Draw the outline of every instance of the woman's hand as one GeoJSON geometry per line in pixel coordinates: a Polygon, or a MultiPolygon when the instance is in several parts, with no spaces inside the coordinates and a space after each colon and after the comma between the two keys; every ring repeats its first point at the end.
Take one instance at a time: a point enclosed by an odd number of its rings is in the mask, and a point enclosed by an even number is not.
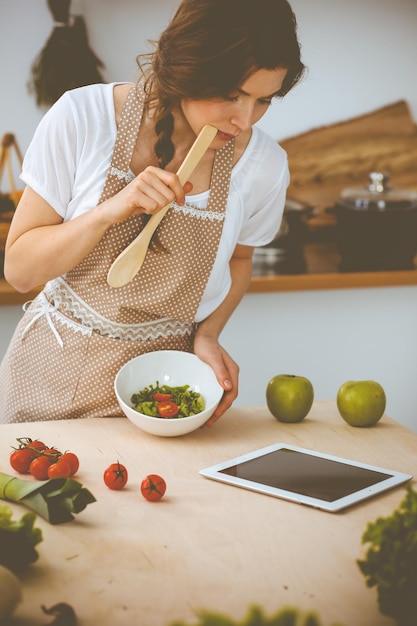
{"type": "Polygon", "coordinates": [[[238,394],[238,388],[239,366],[230,356],[224,348],[213,338],[201,333],[197,330],[194,342],[194,353],[203,361],[210,365],[214,371],[218,381],[224,390],[223,396],[219,404],[214,413],[205,425],[212,426],[231,406],[238,394]]]}
{"type": "Polygon", "coordinates": [[[191,183],[187,183],[182,187],[178,177],[175,173],[153,166],[149,166],[129,183],[120,191],[112,197],[100,204],[96,209],[107,223],[112,224],[123,221],[132,215],[145,213],[152,216],[168,204],[175,201],[181,205],[185,203],[185,194],[189,192],[192,187],[191,183]]]}

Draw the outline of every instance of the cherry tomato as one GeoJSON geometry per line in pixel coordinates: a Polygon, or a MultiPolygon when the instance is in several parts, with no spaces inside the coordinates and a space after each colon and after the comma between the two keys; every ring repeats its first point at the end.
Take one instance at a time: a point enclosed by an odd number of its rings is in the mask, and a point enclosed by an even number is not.
{"type": "Polygon", "coordinates": [[[128,473],[126,467],[118,462],[110,465],[104,472],[103,478],[106,486],[113,490],[119,490],[123,488],[126,484],[128,479],[128,473]]]}
{"type": "Polygon", "coordinates": [[[61,453],[58,449],[54,448],[47,447],[42,451],[42,455],[46,456],[49,460],[51,464],[56,462],[60,457],[61,453]]]}
{"type": "Polygon", "coordinates": [[[175,402],[171,401],[164,401],[158,403],[157,410],[159,416],[165,418],[172,418],[177,416],[179,412],[179,406],[175,402]]]}
{"type": "Polygon", "coordinates": [[[70,452],[65,452],[60,458],[60,460],[65,460],[69,462],[70,463],[71,471],[71,476],[77,473],[77,472],[79,468],[79,460],[78,456],[74,453],[70,452]]]}
{"type": "Polygon", "coordinates": [[[41,451],[45,449],[47,447],[44,443],[44,442],[37,440],[32,441],[34,440],[27,439],[25,445],[25,447],[29,447],[28,448],[33,450],[33,449],[41,451]]]}
{"type": "Polygon", "coordinates": [[[48,478],[68,478],[71,474],[71,462],[65,459],[62,455],[55,463],[50,464],[47,471],[48,475],[48,478]]]}
{"type": "Polygon", "coordinates": [[[29,473],[29,468],[31,463],[36,456],[37,455],[36,451],[31,450],[28,448],[24,447],[13,451],[10,455],[9,459],[11,467],[16,471],[21,474],[25,474],[29,473]]]}
{"type": "Polygon", "coordinates": [[[26,447],[30,447],[38,449],[42,449],[46,447],[44,443],[41,441],[37,440],[33,440],[29,437],[25,437],[21,438],[16,438],[20,445],[20,448],[26,447]]]}
{"type": "Polygon", "coordinates": [[[32,460],[29,469],[31,475],[38,480],[48,480],[48,469],[51,465],[51,461],[46,455],[40,454],[39,456],[32,460]]]}
{"type": "Polygon", "coordinates": [[[171,400],[173,396],[172,395],[171,393],[154,393],[152,397],[156,402],[160,402],[164,401],[171,400]]]}
{"type": "Polygon", "coordinates": [[[166,491],[166,483],[164,479],[160,476],[155,474],[150,474],[144,478],[141,484],[141,492],[145,499],[149,501],[157,501],[161,499],[164,495],[166,491]]]}

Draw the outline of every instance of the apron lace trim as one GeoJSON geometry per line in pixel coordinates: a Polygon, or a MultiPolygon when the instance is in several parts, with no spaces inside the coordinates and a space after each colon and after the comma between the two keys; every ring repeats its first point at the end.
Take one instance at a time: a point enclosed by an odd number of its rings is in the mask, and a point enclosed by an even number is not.
{"type": "Polygon", "coordinates": [[[117,177],[120,180],[125,180],[127,184],[128,183],[132,181],[135,177],[135,175],[131,172],[125,172],[113,166],[112,168],[111,166],[110,174],[117,177]]]}
{"type": "MultiPolygon", "coordinates": [[[[61,277],[48,282],[45,286],[44,290],[33,303],[31,311],[35,314],[23,331],[23,337],[36,320],[44,314],[58,342],[62,346],[62,340],[52,320],[61,322],[74,331],[89,336],[94,332],[116,339],[135,341],[155,340],[171,336],[190,335],[195,331],[195,323],[167,318],[163,318],[140,324],[125,324],[115,322],[99,314],[76,294],[66,282],[61,277]],[[65,316],[63,311],[67,312],[74,316],[79,322],[65,316]]],[[[25,303],[24,309],[31,303],[25,303]]]]}
{"type": "Polygon", "coordinates": [[[225,220],[225,213],[204,209],[198,208],[188,204],[182,205],[178,205],[175,201],[172,206],[174,213],[182,213],[185,215],[190,215],[191,217],[203,220],[208,220],[212,222],[217,221],[219,222],[225,220]]]}

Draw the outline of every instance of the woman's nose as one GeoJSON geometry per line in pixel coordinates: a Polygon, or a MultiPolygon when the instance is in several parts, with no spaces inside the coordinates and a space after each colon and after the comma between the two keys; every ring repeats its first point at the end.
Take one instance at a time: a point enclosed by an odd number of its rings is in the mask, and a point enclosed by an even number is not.
{"type": "Polygon", "coordinates": [[[252,104],[246,103],[238,103],[230,119],[231,123],[236,126],[242,131],[250,129],[253,124],[254,118],[254,109],[252,104]]]}

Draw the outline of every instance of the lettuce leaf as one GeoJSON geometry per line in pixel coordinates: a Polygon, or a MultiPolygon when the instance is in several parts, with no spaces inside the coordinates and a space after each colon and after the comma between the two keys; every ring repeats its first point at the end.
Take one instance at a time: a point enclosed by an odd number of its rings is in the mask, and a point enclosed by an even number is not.
{"type": "Polygon", "coordinates": [[[27,565],[34,562],[39,558],[35,546],[43,540],[42,532],[39,528],[35,528],[36,515],[32,512],[27,512],[17,521],[13,520],[11,508],[6,505],[0,505],[0,564],[15,572],[19,571],[27,565]]]}

